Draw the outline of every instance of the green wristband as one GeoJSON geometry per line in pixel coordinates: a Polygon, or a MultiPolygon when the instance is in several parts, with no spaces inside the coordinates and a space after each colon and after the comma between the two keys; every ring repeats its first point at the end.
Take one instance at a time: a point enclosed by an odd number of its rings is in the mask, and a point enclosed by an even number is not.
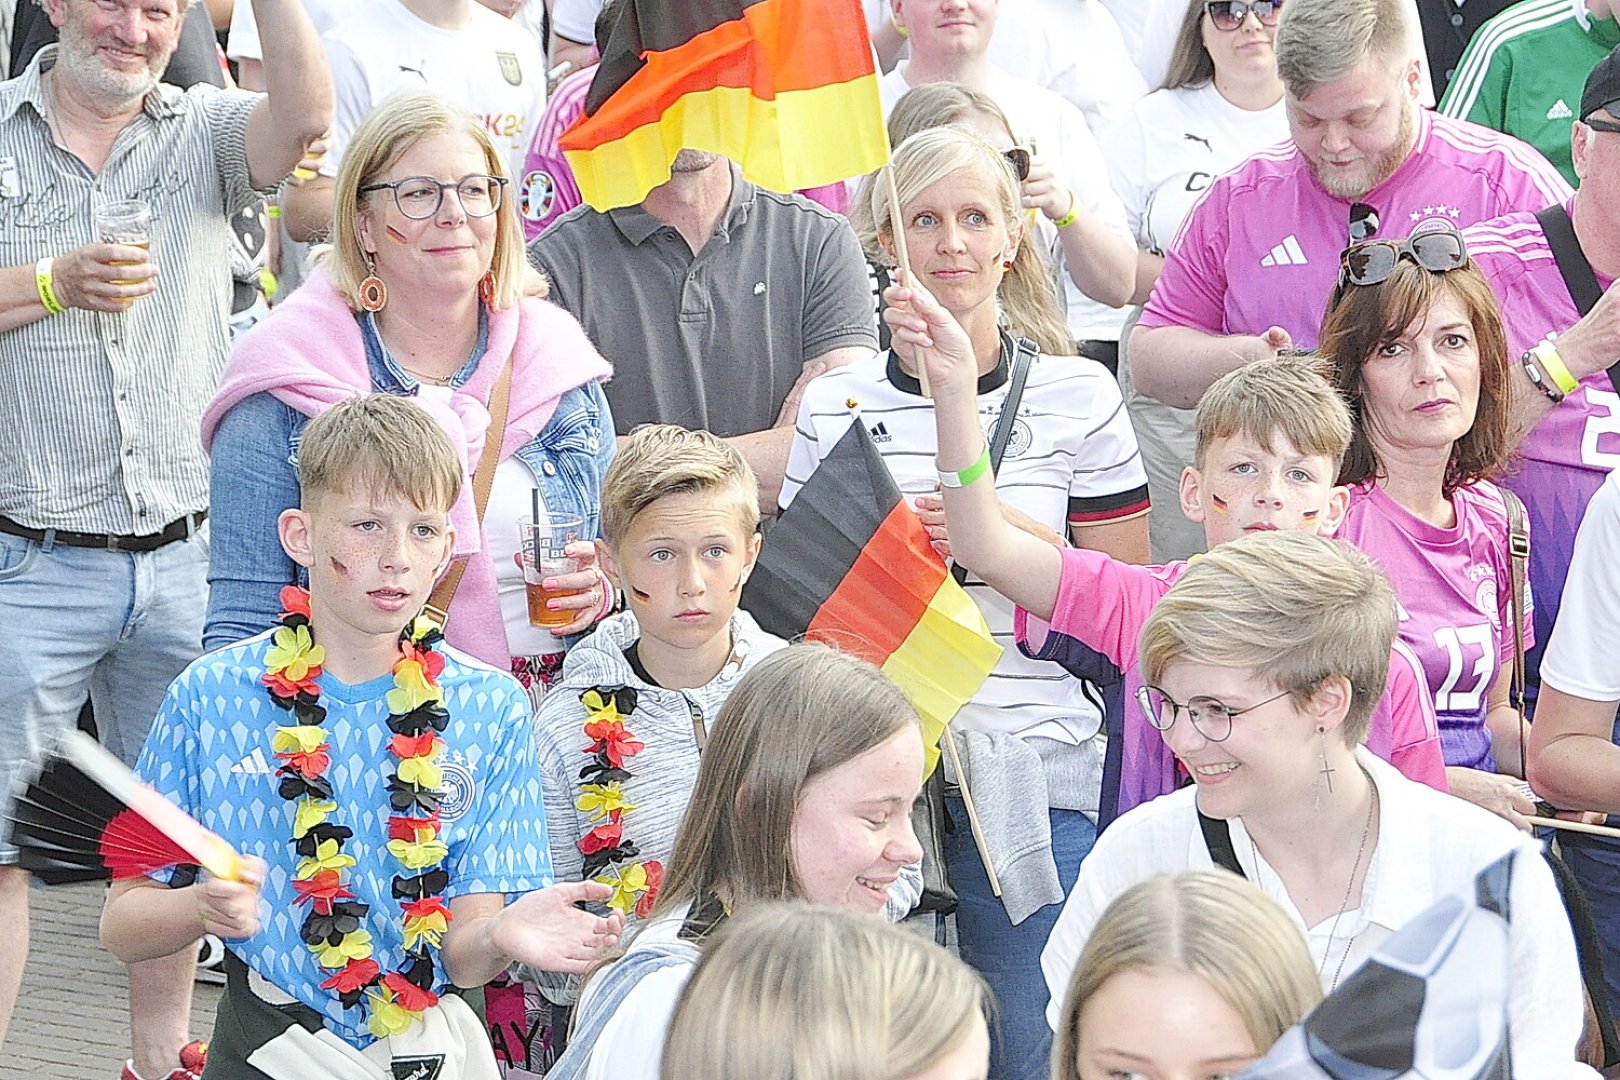
{"type": "Polygon", "coordinates": [[[966,468],[957,472],[937,471],[938,479],[942,487],[957,488],[965,487],[984,476],[990,471],[991,463],[989,450],[987,446],[972,464],[966,468]]]}

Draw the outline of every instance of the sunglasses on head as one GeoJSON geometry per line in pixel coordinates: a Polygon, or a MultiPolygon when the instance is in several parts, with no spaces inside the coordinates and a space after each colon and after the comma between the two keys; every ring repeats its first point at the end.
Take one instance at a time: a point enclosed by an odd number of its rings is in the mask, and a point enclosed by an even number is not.
{"type": "Polygon", "coordinates": [[[1262,26],[1275,27],[1279,19],[1282,0],[1208,0],[1205,9],[1215,27],[1223,31],[1233,31],[1240,28],[1251,11],[1262,26]]]}
{"type": "Polygon", "coordinates": [[[1387,281],[1402,258],[1407,258],[1427,271],[1441,273],[1459,269],[1467,262],[1468,256],[1462,235],[1454,229],[1434,229],[1400,240],[1374,240],[1352,245],[1341,256],[1340,288],[1346,285],[1369,286],[1387,281]]]}
{"type": "Polygon", "coordinates": [[[1027,180],[1030,172],[1032,152],[1030,148],[1023,146],[1015,146],[1001,152],[1003,157],[1008,163],[1017,180],[1021,183],[1027,180]]]}

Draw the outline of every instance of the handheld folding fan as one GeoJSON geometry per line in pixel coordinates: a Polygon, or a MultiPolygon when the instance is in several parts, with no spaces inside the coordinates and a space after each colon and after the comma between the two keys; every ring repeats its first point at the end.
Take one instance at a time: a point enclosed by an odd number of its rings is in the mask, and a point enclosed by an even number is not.
{"type": "Polygon", "coordinates": [[[60,737],[35,776],[15,792],[4,814],[9,820],[9,841],[19,849],[19,864],[44,884],[51,885],[107,878],[128,878],[176,864],[198,864],[216,877],[237,880],[241,858],[229,844],[146,785],[139,782],[131,770],[89,736],[75,730],[60,737]]]}

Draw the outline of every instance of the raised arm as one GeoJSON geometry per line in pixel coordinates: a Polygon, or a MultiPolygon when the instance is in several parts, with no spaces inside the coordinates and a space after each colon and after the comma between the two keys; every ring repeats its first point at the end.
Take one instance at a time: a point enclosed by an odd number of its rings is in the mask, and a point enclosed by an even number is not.
{"type": "Polygon", "coordinates": [[[247,148],[251,179],[257,188],[271,187],[285,178],[304,155],[305,147],[331,128],[334,108],[332,82],[317,35],[300,0],[252,0],[256,24],[271,31],[262,34],[263,72],[267,95],[252,112],[247,133],[247,148]]]}
{"type": "Polygon", "coordinates": [[[962,487],[941,486],[954,559],[980,576],[992,589],[1042,618],[1049,618],[1056,602],[1062,567],[1059,548],[1013,526],[1004,519],[990,470],[975,466],[988,453],[976,411],[977,367],[971,344],[956,320],[923,288],[893,287],[886,292],[885,322],[890,326],[894,348],[906,361],[926,367],[933,394],[939,445],[936,466],[942,474],[968,472],[978,474],[962,487]]]}
{"type": "Polygon", "coordinates": [[[1174,408],[1193,409],[1206,389],[1218,378],[1252,361],[1273,358],[1293,345],[1287,330],[1273,325],[1262,335],[1219,335],[1184,326],[1172,325],[1149,327],[1139,325],[1133,332],[1129,343],[1133,381],[1139,392],[1174,408]]]}

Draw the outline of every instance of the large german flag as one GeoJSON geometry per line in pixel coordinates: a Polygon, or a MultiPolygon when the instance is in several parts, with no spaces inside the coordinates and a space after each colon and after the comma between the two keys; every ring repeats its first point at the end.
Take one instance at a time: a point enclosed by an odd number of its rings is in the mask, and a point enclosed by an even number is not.
{"type": "Polygon", "coordinates": [[[721,153],[738,163],[747,179],[772,190],[785,191],[827,184],[872,171],[889,160],[873,56],[860,0],[624,0],[580,118],[559,140],[586,202],[600,210],[635,204],[670,176],[669,165],[682,147],[721,153]]]}
{"type": "Polygon", "coordinates": [[[879,666],[907,695],[923,719],[928,772],[939,756],[938,742],[946,724],[980,687],[1001,655],[978,609],[932,549],[919,519],[902,497],[863,425],[856,421],[823,460],[769,533],[754,571],[744,590],[743,605],[767,631],[789,639],[802,637],[823,642],[879,666]]]}

